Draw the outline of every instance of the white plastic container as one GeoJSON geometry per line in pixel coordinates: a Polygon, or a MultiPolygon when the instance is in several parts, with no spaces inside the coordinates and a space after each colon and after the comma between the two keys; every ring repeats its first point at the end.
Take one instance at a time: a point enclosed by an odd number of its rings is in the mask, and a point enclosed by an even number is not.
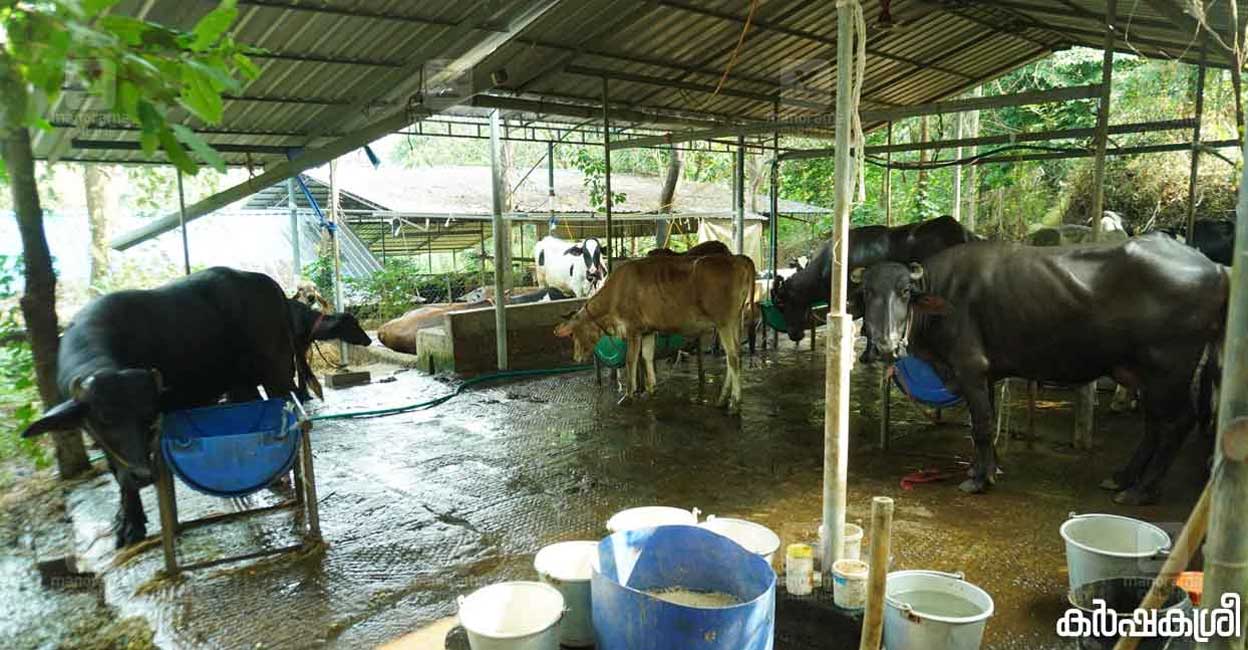
{"type": "Polygon", "coordinates": [[[685,525],[696,526],[700,511],[696,509],[690,510],[666,506],[647,506],[627,509],[616,513],[608,520],[606,527],[612,533],[668,525],[685,525]]]}
{"type": "Polygon", "coordinates": [[[866,563],[856,559],[841,559],[832,564],[833,584],[833,598],[836,606],[846,609],[861,609],[865,606],[869,568],[866,563]]]}
{"type": "Polygon", "coordinates": [[[1156,574],[1171,544],[1170,536],[1157,526],[1127,517],[1105,514],[1071,515],[1060,527],[1060,534],[1065,542],[1069,584],[1072,591],[1085,584],[1110,578],[1139,576],[1156,574]]]}
{"type": "Polygon", "coordinates": [[[553,544],[543,548],[535,555],[534,566],[542,581],[558,589],[564,598],[565,614],[559,626],[559,641],[561,645],[571,647],[591,647],[595,642],[592,620],[591,584],[592,568],[597,556],[597,541],[571,541],[553,544]]]}
{"type": "Polygon", "coordinates": [[[995,609],[991,596],[984,590],[966,581],[960,575],[929,571],[896,571],[888,574],[886,582],[886,608],[884,620],[883,645],[890,650],[979,650],[987,623],[995,609]]]}
{"type": "Polygon", "coordinates": [[[538,582],[517,581],[488,585],[459,600],[459,622],[466,630],[471,650],[558,650],[558,625],[564,613],[564,599],[560,592],[552,586],[538,582]]]}
{"type": "MultiPolygon", "coordinates": [[[[842,554],[840,559],[861,559],[861,545],[864,533],[861,527],[852,523],[846,523],[844,529],[842,554]]],[[[815,548],[815,557],[821,567],[823,565],[822,548],[823,548],[824,526],[820,525],[819,530],[819,543],[815,548]]]]}
{"type": "Polygon", "coordinates": [[[790,595],[799,596],[809,595],[813,591],[814,573],[813,549],[807,544],[797,544],[791,544],[786,548],[785,581],[786,590],[790,595]]]}
{"type": "Polygon", "coordinates": [[[779,549],[781,541],[778,535],[770,529],[759,524],[745,520],[732,518],[721,518],[710,514],[699,526],[729,538],[750,552],[760,555],[770,564],[773,559],[775,552],[779,549]]]}

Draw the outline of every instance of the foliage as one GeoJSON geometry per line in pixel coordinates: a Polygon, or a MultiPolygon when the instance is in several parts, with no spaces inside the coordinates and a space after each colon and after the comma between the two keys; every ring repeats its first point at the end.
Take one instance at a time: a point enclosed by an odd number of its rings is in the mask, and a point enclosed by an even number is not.
{"type": "Polygon", "coordinates": [[[414,260],[403,258],[393,258],[386,261],[381,271],[363,279],[344,279],[344,288],[348,290],[357,306],[351,310],[359,319],[389,320],[402,315],[418,305],[417,298],[423,298],[425,302],[448,302],[447,283],[449,277],[452,293],[457,297],[478,285],[478,274],[469,272],[432,274],[421,271],[414,260]]]}
{"type": "Polygon", "coordinates": [[[18,318],[19,310],[14,301],[17,295],[15,283],[21,272],[20,258],[0,255],[0,303],[7,304],[0,316],[0,400],[0,458],[7,458],[19,453],[31,458],[39,469],[48,466],[50,459],[45,448],[36,441],[19,438],[17,434],[40,415],[39,398],[35,386],[33,357],[18,318]]]}
{"type": "MultiPolygon", "coordinates": [[[[177,168],[188,174],[195,174],[201,161],[223,171],[225,165],[219,155],[190,128],[167,121],[168,111],[178,106],[209,125],[220,122],[223,111],[222,93],[241,90],[238,78],[254,79],[259,71],[246,55],[251,50],[237,43],[227,32],[237,16],[235,0],[224,0],[187,33],[124,15],[107,13],[117,0],[48,0],[40,2],[5,3],[0,6],[0,29],[7,35],[0,64],[11,66],[32,91],[25,118],[26,125],[49,130],[53,127],[43,111],[57,102],[65,87],[85,89],[115,117],[139,126],[142,151],[150,157],[160,149],[177,168]]],[[[75,121],[89,116],[77,115],[75,121]]]]}
{"type": "MultiPolygon", "coordinates": [[[[582,172],[583,176],[582,182],[588,191],[591,209],[596,212],[605,211],[606,199],[606,186],[605,177],[606,169],[605,158],[601,152],[578,148],[573,162],[574,166],[582,172]]],[[[611,198],[613,206],[619,206],[627,200],[627,194],[620,192],[612,192],[611,198]]]]}

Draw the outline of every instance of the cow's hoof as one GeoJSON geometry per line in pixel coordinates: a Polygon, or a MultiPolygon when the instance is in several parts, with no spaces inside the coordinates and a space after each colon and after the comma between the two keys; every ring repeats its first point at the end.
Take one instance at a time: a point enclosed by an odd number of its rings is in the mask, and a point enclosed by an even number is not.
{"type": "Polygon", "coordinates": [[[1134,487],[1119,492],[1113,497],[1114,502],[1121,505],[1138,506],[1153,504],[1159,501],[1159,494],[1134,487]]]}
{"type": "Polygon", "coordinates": [[[617,405],[624,406],[630,404],[633,400],[633,396],[626,394],[621,396],[617,402],[617,405]]]}
{"type": "Polygon", "coordinates": [[[1123,491],[1131,487],[1133,483],[1124,472],[1116,472],[1110,477],[1102,481],[1099,485],[1100,488],[1109,491],[1118,492],[1123,491]]]}
{"type": "Polygon", "coordinates": [[[143,541],[146,537],[146,533],[145,526],[141,525],[126,525],[119,529],[116,536],[115,549],[121,549],[143,541]]]}
{"type": "Polygon", "coordinates": [[[965,493],[974,494],[978,494],[986,492],[987,488],[987,482],[983,479],[970,478],[959,485],[959,489],[965,493]]]}

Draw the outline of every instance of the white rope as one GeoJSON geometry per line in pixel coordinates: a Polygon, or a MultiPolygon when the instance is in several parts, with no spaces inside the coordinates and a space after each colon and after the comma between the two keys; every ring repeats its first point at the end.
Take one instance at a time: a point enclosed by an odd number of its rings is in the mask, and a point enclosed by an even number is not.
{"type": "Polygon", "coordinates": [[[862,87],[865,74],[867,28],[863,9],[860,0],[837,0],[836,5],[838,9],[845,7],[850,8],[851,36],[855,42],[855,55],[851,71],[851,91],[850,104],[852,113],[849,140],[851,149],[854,153],[854,164],[856,168],[851,180],[850,197],[856,197],[854,201],[860,204],[866,202],[865,187],[865,154],[864,150],[865,138],[859,108],[861,100],[862,87]]]}

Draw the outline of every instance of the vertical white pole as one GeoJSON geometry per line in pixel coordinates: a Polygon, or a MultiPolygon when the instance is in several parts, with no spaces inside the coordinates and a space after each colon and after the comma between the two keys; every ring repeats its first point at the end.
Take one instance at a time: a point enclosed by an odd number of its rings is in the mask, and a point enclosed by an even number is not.
{"type": "Polygon", "coordinates": [[[734,177],[734,220],[733,224],[734,242],[734,252],[739,255],[744,254],[744,221],[745,169],[745,136],[738,136],[737,143],[735,172],[734,177]]]}
{"type": "Polygon", "coordinates": [[[835,223],[834,236],[836,252],[832,259],[830,309],[828,320],[824,446],[822,519],[824,528],[822,569],[825,589],[832,589],[831,565],[842,556],[846,504],[849,425],[849,378],[853,360],[852,317],[846,312],[847,270],[851,191],[854,169],[850,154],[851,112],[857,108],[851,105],[851,74],[854,50],[851,1],[837,3],[837,81],[835,147],[835,223]]]}
{"type": "MultiPolygon", "coordinates": [[[[330,187],[330,220],[334,227],[332,234],[334,285],[334,303],[336,312],[341,313],[344,309],[344,300],[341,273],[341,253],[340,244],[342,233],[340,232],[345,226],[341,218],[339,207],[339,189],[336,178],[337,159],[330,161],[329,169],[330,187]]],[[[345,367],[349,365],[348,356],[349,352],[347,342],[339,340],[340,366],[345,367]]]]}
{"type": "Polygon", "coordinates": [[[290,222],[292,249],[292,288],[297,290],[302,277],[301,270],[302,269],[300,243],[300,227],[295,196],[295,180],[292,176],[286,180],[287,199],[290,222]]]}
{"type": "MultiPolygon", "coordinates": [[[[951,216],[958,222],[962,221],[962,164],[955,164],[953,168],[951,216]]],[[[964,129],[964,114],[959,112],[956,116],[955,131],[955,139],[959,140],[963,137],[964,129]]],[[[963,148],[959,146],[955,148],[954,156],[955,160],[961,160],[963,148]]]]}
{"type": "Polygon", "coordinates": [[[495,270],[494,287],[497,363],[499,370],[508,370],[507,321],[505,291],[505,279],[509,269],[506,262],[511,233],[503,217],[503,195],[501,161],[501,145],[499,125],[500,113],[497,109],[490,113],[490,154],[492,177],[493,230],[495,270]]]}
{"type": "Polygon", "coordinates": [[[177,170],[177,176],[179,203],[179,213],[180,227],[184,259],[184,273],[188,276],[191,272],[189,258],[189,247],[187,227],[185,216],[185,201],[183,187],[183,178],[181,170],[177,170]]]}

